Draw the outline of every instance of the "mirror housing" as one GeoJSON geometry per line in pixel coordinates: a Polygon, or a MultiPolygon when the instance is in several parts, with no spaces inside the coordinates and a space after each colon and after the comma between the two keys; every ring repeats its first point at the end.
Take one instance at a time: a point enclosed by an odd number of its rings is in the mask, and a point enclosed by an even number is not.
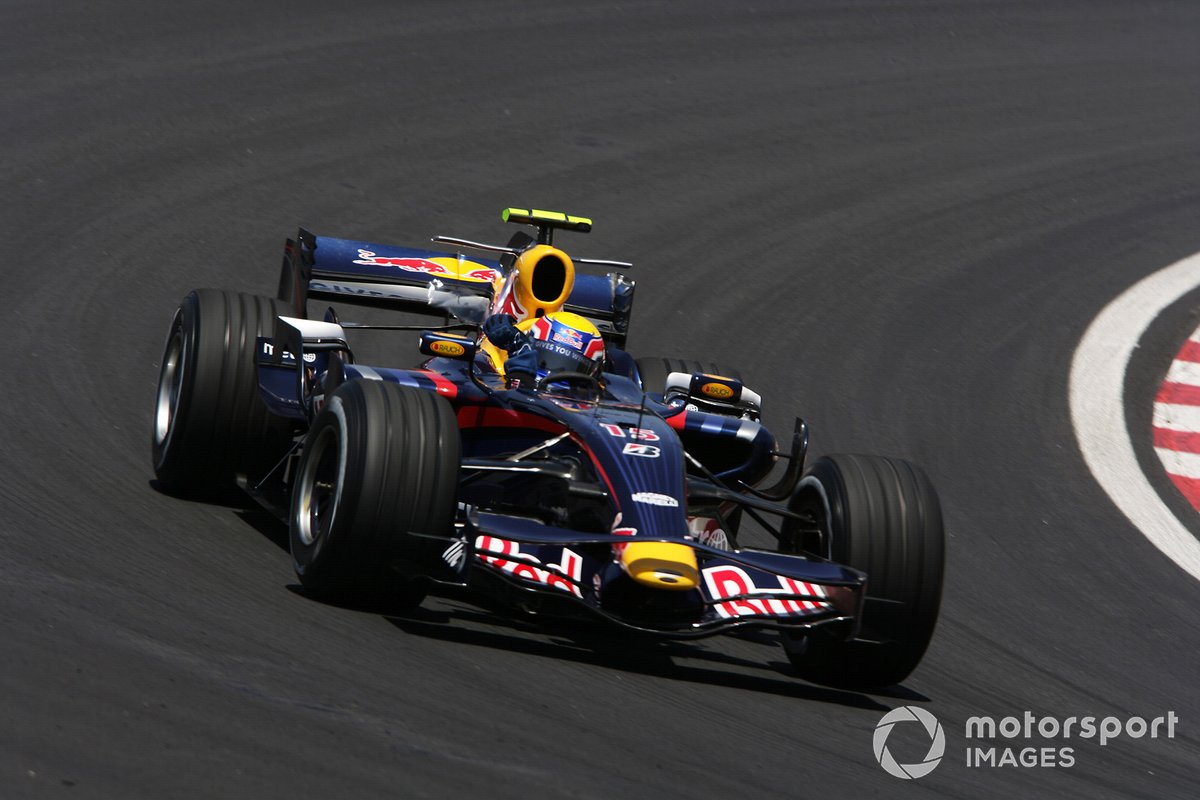
{"type": "Polygon", "coordinates": [[[738,379],[706,373],[693,373],[673,372],[668,375],[664,397],[665,403],[681,400],[698,410],[728,415],[732,413],[745,419],[758,420],[761,412],[761,396],[747,387],[738,379]]]}
{"type": "Polygon", "coordinates": [[[473,361],[477,350],[477,343],[473,338],[453,333],[426,330],[420,333],[419,348],[421,353],[429,356],[464,361],[473,361]]]}

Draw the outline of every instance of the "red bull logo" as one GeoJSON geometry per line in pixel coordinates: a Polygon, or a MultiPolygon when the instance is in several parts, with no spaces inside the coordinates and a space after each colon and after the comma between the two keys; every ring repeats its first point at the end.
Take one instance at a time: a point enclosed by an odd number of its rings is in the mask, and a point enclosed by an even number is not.
{"type": "Polygon", "coordinates": [[[486,281],[492,282],[503,277],[499,271],[489,268],[481,268],[467,272],[462,276],[470,279],[486,281]]]}
{"type": "Polygon", "coordinates": [[[513,285],[510,281],[497,297],[493,304],[492,314],[509,314],[513,316],[517,319],[522,320],[526,318],[526,313],[516,298],[516,293],[513,289],[513,285]]]}
{"type": "Polygon", "coordinates": [[[451,271],[442,265],[422,258],[380,257],[371,251],[359,249],[359,258],[352,263],[373,266],[381,266],[394,267],[408,271],[421,272],[429,274],[450,275],[451,271]]]}
{"type": "Polygon", "coordinates": [[[449,257],[433,260],[417,257],[392,257],[380,256],[371,251],[359,248],[358,252],[359,258],[355,259],[352,263],[370,266],[391,267],[403,270],[466,280],[493,282],[503,276],[495,269],[468,262],[459,261],[457,267],[453,266],[453,260],[449,257]],[[449,262],[449,265],[437,261],[449,262]]]}
{"type": "Polygon", "coordinates": [[[570,328],[556,325],[553,330],[552,337],[552,341],[566,345],[578,350],[583,349],[583,341],[582,334],[577,330],[570,328]]]}
{"type": "Polygon", "coordinates": [[[720,617],[729,618],[756,616],[799,616],[824,612],[832,607],[825,588],[819,584],[805,582],[782,576],[774,576],[776,584],[758,587],[746,571],[734,565],[720,565],[704,569],[703,573],[708,595],[715,601],[714,607],[720,617]],[[793,599],[797,595],[809,599],[793,599]],[[776,599],[777,595],[788,599],[776,599]]]}
{"type": "Polygon", "coordinates": [[[558,564],[544,564],[534,555],[520,552],[520,545],[516,542],[488,535],[480,535],[475,540],[476,558],[517,578],[568,592],[582,598],[582,592],[578,585],[581,581],[583,558],[568,548],[562,548],[562,562],[558,564]]]}

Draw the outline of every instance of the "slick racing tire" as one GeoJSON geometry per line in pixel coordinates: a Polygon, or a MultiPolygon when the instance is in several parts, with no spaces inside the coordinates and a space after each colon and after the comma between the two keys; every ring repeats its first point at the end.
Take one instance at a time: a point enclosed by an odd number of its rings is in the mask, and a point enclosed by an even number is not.
{"type": "Polygon", "coordinates": [[[273,334],[277,302],[265,297],[201,288],[186,295],[172,321],[162,359],[152,429],[152,457],[156,478],[165,489],[178,493],[204,494],[233,487],[237,473],[260,478],[286,453],[293,432],[290,422],[270,415],[259,397],[255,361],[256,337],[273,334]]]}
{"type": "Polygon", "coordinates": [[[714,363],[688,359],[658,358],[636,358],[636,365],[640,376],[642,391],[661,395],[665,391],[667,378],[673,372],[693,373],[698,372],[720,375],[726,377],[742,380],[740,371],[720,366],[714,363]]]}
{"type": "Polygon", "coordinates": [[[784,632],[781,636],[785,652],[802,677],[821,684],[856,687],[890,686],[904,680],[919,663],[932,636],[939,609],[943,578],[944,534],[939,498],[922,470],[903,460],[863,455],[833,455],[819,459],[808,469],[788,507],[810,518],[823,533],[831,560],[867,574],[867,592],[861,630],[856,640],[837,639],[818,628],[806,636],[784,632]]]}
{"type": "Polygon", "coordinates": [[[292,492],[289,539],[294,568],[304,588],[320,594],[369,592],[396,588],[410,605],[419,603],[423,593],[419,585],[405,580],[390,568],[401,563],[422,565],[438,559],[454,530],[462,446],[456,417],[448,402],[431,392],[376,380],[352,380],[339,386],[315,419],[305,441],[292,492]]]}

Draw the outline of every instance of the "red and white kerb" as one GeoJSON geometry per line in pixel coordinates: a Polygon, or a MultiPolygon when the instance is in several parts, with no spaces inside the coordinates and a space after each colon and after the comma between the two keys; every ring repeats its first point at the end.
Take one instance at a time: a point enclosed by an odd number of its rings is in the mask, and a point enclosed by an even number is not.
{"type": "Polygon", "coordinates": [[[1196,329],[1182,346],[1172,362],[1165,378],[1156,395],[1153,418],[1153,441],[1154,447],[1169,477],[1194,507],[1200,510],[1200,329],[1196,329]]]}

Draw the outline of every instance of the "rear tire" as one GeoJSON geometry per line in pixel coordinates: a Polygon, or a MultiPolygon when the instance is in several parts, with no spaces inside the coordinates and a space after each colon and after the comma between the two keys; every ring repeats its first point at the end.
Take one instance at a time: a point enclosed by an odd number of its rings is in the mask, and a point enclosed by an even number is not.
{"type": "Polygon", "coordinates": [[[403,580],[389,568],[397,562],[428,564],[438,559],[453,533],[461,458],[461,442],[455,414],[446,400],[430,392],[380,381],[353,380],[339,386],[313,421],[296,474],[290,510],[290,543],[294,567],[303,587],[319,593],[367,591],[399,587],[403,598],[414,606],[424,595],[419,586],[403,580]]]}
{"type": "Polygon", "coordinates": [[[787,655],[802,677],[821,684],[866,687],[890,686],[904,680],[919,663],[932,636],[939,610],[944,564],[944,534],[939,499],[930,481],[920,469],[905,461],[876,456],[837,455],[821,458],[810,467],[788,507],[811,517],[823,533],[831,560],[867,573],[867,594],[859,640],[838,640],[817,630],[806,636],[782,633],[782,642],[787,655]]]}
{"type": "Polygon", "coordinates": [[[165,489],[181,493],[202,493],[232,487],[239,471],[257,479],[267,472],[285,454],[293,433],[290,422],[270,415],[259,397],[255,361],[256,337],[273,334],[277,303],[270,298],[202,288],[187,294],[173,318],[163,356],[152,428],[152,458],[156,476],[165,489]]]}

